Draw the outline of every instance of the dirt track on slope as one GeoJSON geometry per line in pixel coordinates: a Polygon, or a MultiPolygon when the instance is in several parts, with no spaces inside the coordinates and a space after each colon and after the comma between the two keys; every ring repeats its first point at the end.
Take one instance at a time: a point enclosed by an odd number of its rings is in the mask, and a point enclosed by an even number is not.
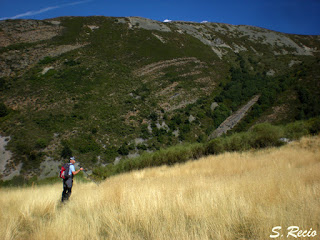
{"type": "Polygon", "coordinates": [[[197,58],[191,57],[187,57],[189,58],[179,58],[170,60],[166,60],[153,63],[145,66],[135,71],[134,74],[138,76],[143,76],[154,73],[155,72],[168,67],[173,66],[180,66],[190,62],[201,63],[197,58]]]}
{"type": "Polygon", "coordinates": [[[261,95],[256,95],[246,104],[229,117],[222,123],[220,125],[209,137],[209,139],[210,139],[221,136],[221,135],[234,127],[245,115],[249,110],[258,100],[260,96],[261,95]]]}

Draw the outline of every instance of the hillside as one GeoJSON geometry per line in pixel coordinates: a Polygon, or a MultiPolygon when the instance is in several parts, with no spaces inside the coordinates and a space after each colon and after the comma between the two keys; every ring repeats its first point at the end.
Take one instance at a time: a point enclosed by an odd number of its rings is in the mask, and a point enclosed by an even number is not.
{"type": "Polygon", "coordinates": [[[30,177],[35,174],[41,178],[54,175],[63,158],[71,154],[76,155],[83,165],[90,167],[118,162],[121,157],[134,157],[146,151],[153,151],[186,142],[204,142],[226,118],[250,101],[254,96],[259,95],[259,100],[233,131],[243,131],[255,124],[263,122],[286,123],[296,120],[306,119],[320,115],[319,59],[320,37],[285,34],[251,26],[239,26],[217,23],[172,22],[164,23],[136,17],[124,18],[100,17],[62,17],[43,21],[29,20],[12,20],[0,21],[0,131],[2,147],[7,149],[0,154],[2,179],[9,179],[17,173],[30,177]]]}
{"type": "MultiPolygon", "coordinates": [[[[318,238],[320,226],[319,190],[320,164],[320,136],[304,138],[298,142],[294,142],[283,147],[242,153],[229,153],[209,157],[170,167],[150,168],[113,177],[97,186],[92,183],[84,183],[76,178],[70,202],[64,205],[60,204],[62,185],[60,184],[22,188],[0,188],[1,218],[0,239],[154,239],[269,239],[271,235],[283,234],[285,239],[296,239],[293,235],[289,235],[288,227],[295,226],[304,231],[316,232],[318,238]],[[276,226],[281,226],[281,230],[271,231],[276,226]]],[[[297,231],[290,234],[298,235],[297,231]]]]}

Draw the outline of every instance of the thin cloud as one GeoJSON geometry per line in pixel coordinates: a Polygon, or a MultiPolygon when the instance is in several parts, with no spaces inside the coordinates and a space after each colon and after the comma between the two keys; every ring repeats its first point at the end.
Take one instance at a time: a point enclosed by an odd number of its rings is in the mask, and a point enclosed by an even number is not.
{"type": "Polygon", "coordinates": [[[93,1],[91,0],[84,0],[86,1],[81,1],[65,4],[54,6],[47,7],[39,10],[34,11],[30,11],[20,14],[10,17],[8,17],[0,18],[0,20],[11,19],[15,19],[28,16],[32,16],[40,14],[46,12],[56,9],[65,7],[70,6],[72,6],[89,2],[93,1]]]}

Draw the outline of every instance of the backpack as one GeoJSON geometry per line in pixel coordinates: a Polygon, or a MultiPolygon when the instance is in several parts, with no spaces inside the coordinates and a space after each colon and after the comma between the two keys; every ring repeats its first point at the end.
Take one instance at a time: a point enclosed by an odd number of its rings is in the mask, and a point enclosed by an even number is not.
{"type": "Polygon", "coordinates": [[[70,175],[69,174],[69,170],[71,163],[66,163],[61,167],[59,177],[63,179],[67,179],[72,176],[70,175]]]}

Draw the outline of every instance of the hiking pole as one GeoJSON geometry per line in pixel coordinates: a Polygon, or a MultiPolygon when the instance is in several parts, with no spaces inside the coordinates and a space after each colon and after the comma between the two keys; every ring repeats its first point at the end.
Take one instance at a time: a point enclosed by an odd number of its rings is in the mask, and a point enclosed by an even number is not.
{"type": "Polygon", "coordinates": [[[99,183],[96,182],[84,169],[83,171],[89,179],[93,182],[98,186],[99,186],[99,183]]]}

